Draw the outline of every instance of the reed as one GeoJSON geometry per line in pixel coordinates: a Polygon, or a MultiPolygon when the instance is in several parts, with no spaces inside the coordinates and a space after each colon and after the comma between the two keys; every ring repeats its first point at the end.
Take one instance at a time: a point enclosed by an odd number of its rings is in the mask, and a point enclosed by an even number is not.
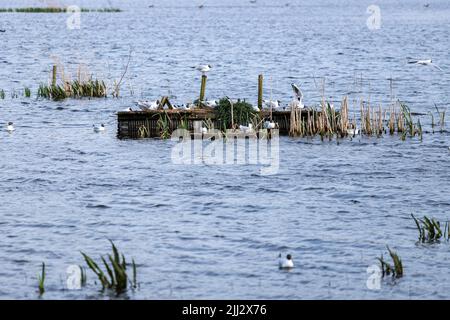
{"type": "Polygon", "coordinates": [[[0,99],[4,100],[5,98],[5,92],[2,88],[0,91],[0,99]]]}
{"type": "Polygon", "coordinates": [[[439,118],[439,120],[440,132],[443,133],[445,128],[445,120],[446,110],[440,111],[436,104],[435,103],[435,107],[437,111],[439,118]]]}
{"type": "Polygon", "coordinates": [[[25,87],[24,90],[24,95],[26,98],[30,98],[31,96],[31,90],[27,87],[25,87]]]}
{"type": "Polygon", "coordinates": [[[419,233],[419,241],[423,243],[427,242],[428,243],[439,242],[443,238],[448,241],[450,237],[450,226],[447,221],[445,225],[444,230],[442,230],[440,222],[435,219],[424,216],[423,219],[417,218],[412,214],[411,215],[415,223],[419,233]]]}
{"type": "MultiPolygon", "coordinates": [[[[65,13],[67,12],[67,8],[61,7],[26,7],[22,8],[0,8],[0,13],[13,13],[11,12],[20,13],[65,13]]],[[[81,8],[80,11],[83,12],[98,12],[102,13],[121,12],[122,10],[118,8],[107,8],[95,9],[81,8]]]]}
{"type": "Polygon", "coordinates": [[[160,114],[157,122],[157,126],[158,130],[160,133],[160,138],[165,140],[170,138],[171,130],[170,131],[171,124],[171,120],[169,116],[168,117],[167,112],[163,112],[165,113],[160,114]]]}
{"type": "Polygon", "coordinates": [[[40,84],[38,91],[38,97],[39,97],[56,101],[63,100],[69,98],[81,99],[82,98],[98,98],[107,97],[107,90],[106,85],[104,81],[90,79],[86,81],[75,80],[71,82],[68,81],[61,85],[58,84],[54,85],[46,85],[40,84]]]}
{"type": "Polygon", "coordinates": [[[38,281],[38,286],[39,294],[40,296],[44,294],[45,292],[45,279],[46,275],[45,264],[46,263],[42,262],[41,271],[41,273],[37,275],[38,281]]]}
{"type": "Polygon", "coordinates": [[[121,254],[113,242],[110,240],[112,247],[112,254],[108,254],[106,260],[102,255],[100,259],[105,269],[104,272],[95,261],[83,252],[80,252],[84,258],[87,265],[96,275],[102,286],[102,290],[108,289],[113,290],[119,295],[127,290],[129,286],[133,288],[137,288],[137,268],[134,259],[132,259],[132,275],[131,280],[127,273],[127,265],[125,257],[123,253],[121,254]]]}
{"type": "Polygon", "coordinates": [[[388,247],[390,246],[386,246],[389,253],[389,255],[392,261],[392,264],[384,260],[384,258],[382,254],[380,258],[376,258],[379,260],[381,269],[382,271],[382,277],[388,276],[390,275],[394,278],[399,278],[403,277],[403,265],[401,260],[397,253],[393,251],[388,247]]]}
{"type": "Polygon", "coordinates": [[[388,132],[392,135],[398,133],[403,141],[408,136],[413,137],[418,135],[420,140],[423,141],[423,128],[420,119],[415,120],[408,106],[400,101],[395,102],[387,109],[383,109],[381,105],[376,107],[372,107],[369,102],[359,101],[359,125],[357,121],[357,115],[353,113],[353,119],[351,119],[349,114],[348,97],[343,97],[340,108],[335,110],[324,97],[320,107],[311,107],[302,110],[298,109],[292,109],[290,119],[290,136],[313,136],[320,135],[322,140],[327,136],[330,140],[334,135],[338,138],[342,138],[346,136],[354,136],[359,132],[367,136],[375,136],[379,137],[388,132]]]}
{"type": "Polygon", "coordinates": [[[80,283],[81,281],[81,286],[85,286],[87,282],[87,275],[86,270],[83,266],[79,266],[81,274],[80,277],[81,275],[80,283]]]}

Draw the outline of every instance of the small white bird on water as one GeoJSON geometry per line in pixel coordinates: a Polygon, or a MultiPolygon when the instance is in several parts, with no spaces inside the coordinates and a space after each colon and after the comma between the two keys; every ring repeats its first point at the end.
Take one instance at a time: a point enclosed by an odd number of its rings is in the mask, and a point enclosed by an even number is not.
{"type": "Polygon", "coordinates": [[[286,258],[282,258],[281,253],[279,255],[279,269],[291,269],[295,266],[294,265],[291,254],[287,254],[286,258]]]}
{"type": "Polygon", "coordinates": [[[131,107],[126,108],[124,111],[127,112],[132,112],[133,111],[131,107]]]}
{"type": "Polygon", "coordinates": [[[418,59],[413,59],[409,58],[408,64],[414,64],[426,66],[431,66],[438,69],[438,70],[443,71],[443,69],[436,65],[435,65],[431,59],[426,59],[422,60],[418,59]]]}
{"type": "Polygon", "coordinates": [[[6,129],[7,131],[11,133],[11,132],[15,131],[15,129],[13,123],[14,122],[8,122],[6,129]]]}
{"type": "Polygon", "coordinates": [[[199,71],[204,75],[212,69],[212,66],[208,64],[209,65],[200,65],[195,67],[191,67],[197,70],[198,71],[199,71]]]}
{"type": "Polygon", "coordinates": [[[93,128],[94,132],[102,132],[106,130],[104,129],[106,129],[104,124],[103,123],[99,126],[93,125],[93,128]]]}

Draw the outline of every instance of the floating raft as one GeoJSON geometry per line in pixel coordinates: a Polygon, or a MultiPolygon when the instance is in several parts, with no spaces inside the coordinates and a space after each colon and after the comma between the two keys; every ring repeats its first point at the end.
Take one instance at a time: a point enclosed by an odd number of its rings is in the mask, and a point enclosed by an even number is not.
{"type": "MultiPolygon", "coordinates": [[[[214,128],[220,128],[221,124],[220,119],[217,119],[213,109],[175,110],[169,110],[128,111],[118,112],[118,130],[117,135],[119,139],[137,139],[142,138],[142,132],[145,131],[145,137],[160,137],[161,132],[158,123],[162,116],[167,115],[169,120],[169,131],[172,132],[181,126],[182,122],[185,122],[189,130],[194,132],[194,121],[210,121],[214,124],[214,128]]],[[[290,121],[291,111],[272,111],[272,121],[278,124],[280,135],[289,135],[290,121]]],[[[270,118],[270,111],[260,111],[260,118],[270,118]]],[[[306,112],[301,116],[306,116],[306,112]]]]}

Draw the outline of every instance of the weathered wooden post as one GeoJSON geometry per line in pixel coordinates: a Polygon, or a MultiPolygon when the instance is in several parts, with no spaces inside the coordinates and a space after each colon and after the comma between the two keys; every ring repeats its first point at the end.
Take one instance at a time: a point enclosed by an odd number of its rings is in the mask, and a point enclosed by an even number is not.
{"type": "Polygon", "coordinates": [[[233,101],[229,98],[227,98],[230,104],[231,112],[231,128],[234,129],[234,106],[233,101]]]}
{"type": "Polygon", "coordinates": [[[205,95],[206,85],[207,77],[204,73],[202,76],[201,83],[201,85],[199,101],[198,106],[201,106],[203,101],[204,101],[205,95]]]}
{"type": "Polygon", "coordinates": [[[263,96],[263,76],[261,73],[258,77],[258,106],[259,110],[262,110],[263,96]]]}
{"type": "Polygon", "coordinates": [[[52,74],[52,86],[55,86],[56,84],[57,70],[57,66],[55,65],[53,65],[52,74]]]}

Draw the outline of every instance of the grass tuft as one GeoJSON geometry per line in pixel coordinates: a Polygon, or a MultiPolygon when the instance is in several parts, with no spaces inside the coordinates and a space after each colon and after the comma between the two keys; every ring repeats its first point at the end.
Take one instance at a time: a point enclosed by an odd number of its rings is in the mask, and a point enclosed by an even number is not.
{"type": "Polygon", "coordinates": [[[41,272],[40,276],[39,273],[37,277],[38,279],[38,288],[40,296],[44,294],[45,292],[45,279],[46,275],[45,264],[46,263],[42,262],[41,272]]]}
{"type": "Polygon", "coordinates": [[[126,291],[129,285],[133,288],[137,288],[137,268],[134,260],[132,260],[132,278],[131,282],[127,273],[127,263],[124,254],[121,254],[111,239],[110,241],[112,248],[112,254],[108,254],[106,258],[101,255],[100,259],[105,271],[91,258],[89,256],[82,252],[81,253],[84,258],[87,265],[96,275],[102,286],[102,290],[107,289],[114,290],[118,295],[126,291]]]}
{"type": "Polygon", "coordinates": [[[447,221],[443,231],[440,222],[435,219],[424,216],[423,219],[417,218],[412,214],[411,215],[415,223],[419,233],[419,241],[423,243],[428,243],[439,242],[443,238],[448,241],[450,237],[449,232],[450,226],[447,221]]]}
{"type": "Polygon", "coordinates": [[[376,258],[379,260],[381,269],[382,271],[382,275],[383,277],[391,275],[395,278],[399,278],[403,277],[403,265],[401,260],[397,253],[393,251],[388,247],[390,246],[386,246],[392,261],[392,264],[384,260],[384,258],[382,254],[380,258],[376,258]]]}

